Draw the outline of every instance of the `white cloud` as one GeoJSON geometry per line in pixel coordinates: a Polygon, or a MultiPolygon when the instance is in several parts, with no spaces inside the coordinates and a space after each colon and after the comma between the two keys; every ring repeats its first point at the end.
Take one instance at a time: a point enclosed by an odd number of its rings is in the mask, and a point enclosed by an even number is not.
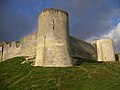
{"type": "Polygon", "coordinates": [[[113,39],[115,50],[116,53],[120,52],[120,23],[118,23],[118,25],[112,29],[112,30],[107,33],[103,34],[100,38],[108,38],[113,39]]]}
{"type": "Polygon", "coordinates": [[[110,31],[98,36],[96,36],[94,35],[87,39],[88,43],[89,42],[93,40],[98,39],[108,38],[113,40],[114,45],[115,49],[115,53],[120,53],[120,23],[118,23],[118,25],[112,29],[110,31]]]}

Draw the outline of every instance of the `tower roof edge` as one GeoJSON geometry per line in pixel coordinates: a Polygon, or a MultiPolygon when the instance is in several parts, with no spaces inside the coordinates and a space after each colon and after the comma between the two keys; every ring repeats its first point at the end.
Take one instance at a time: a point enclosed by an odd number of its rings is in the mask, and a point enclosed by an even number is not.
{"type": "Polygon", "coordinates": [[[58,12],[62,12],[68,15],[69,14],[65,11],[60,9],[52,8],[47,8],[43,10],[40,12],[40,14],[46,12],[54,11],[58,12]]]}

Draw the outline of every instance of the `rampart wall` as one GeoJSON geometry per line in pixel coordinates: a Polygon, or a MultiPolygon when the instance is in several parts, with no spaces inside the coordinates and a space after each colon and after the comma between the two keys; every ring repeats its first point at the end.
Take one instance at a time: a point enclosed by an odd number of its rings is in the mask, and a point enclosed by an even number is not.
{"type": "Polygon", "coordinates": [[[97,60],[97,55],[96,48],[90,44],[86,42],[75,38],[70,36],[69,41],[70,39],[70,46],[71,56],[74,57],[78,57],[82,58],[87,59],[97,60]]]}
{"type": "Polygon", "coordinates": [[[3,61],[7,59],[19,56],[35,56],[36,54],[36,42],[37,44],[36,39],[36,33],[31,33],[33,34],[30,34],[22,38],[18,43],[18,41],[8,42],[10,43],[4,42],[0,43],[0,61],[3,61]]]}
{"type": "Polygon", "coordinates": [[[31,33],[33,34],[30,34],[26,36],[20,40],[20,49],[21,47],[20,54],[22,56],[32,56],[36,55],[36,50],[37,40],[36,42],[37,38],[36,33],[31,33]]]}
{"type": "MultiPolygon", "coordinates": [[[[30,34],[24,37],[19,41],[21,42],[14,41],[10,43],[2,42],[4,43],[0,44],[0,61],[3,61],[10,58],[18,56],[34,56],[36,55],[37,41],[37,34],[36,32],[31,34],[30,34]]],[[[96,50],[92,45],[84,41],[77,39],[73,37],[69,36],[70,46],[70,53],[71,57],[77,57],[89,59],[95,59],[95,60],[97,59],[97,55],[96,50]]],[[[52,43],[50,44],[55,44],[53,43],[52,43]]]]}
{"type": "Polygon", "coordinates": [[[19,42],[15,41],[14,41],[10,43],[5,43],[4,41],[3,46],[3,58],[2,56],[3,61],[10,58],[15,57],[19,55],[20,49],[19,42]]]}
{"type": "Polygon", "coordinates": [[[0,63],[2,60],[2,46],[0,46],[0,63]]]}
{"type": "MultiPolygon", "coordinates": [[[[89,59],[92,59],[100,61],[115,61],[114,52],[114,47],[113,49],[112,41],[108,39],[106,40],[96,40],[94,41],[90,44],[84,41],[77,39],[73,37],[69,36],[70,46],[70,53],[71,57],[77,57],[89,59]]],[[[37,33],[33,33],[31,34],[26,36],[21,39],[20,42],[14,41],[10,43],[8,43],[4,42],[0,43],[0,62],[13,57],[20,56],[35,56],[36,54],[37,48],[36,50],[37,46],[37,33]]],[[[120,60],[120,53],[118,56],[119,62],[120,60]]]]}

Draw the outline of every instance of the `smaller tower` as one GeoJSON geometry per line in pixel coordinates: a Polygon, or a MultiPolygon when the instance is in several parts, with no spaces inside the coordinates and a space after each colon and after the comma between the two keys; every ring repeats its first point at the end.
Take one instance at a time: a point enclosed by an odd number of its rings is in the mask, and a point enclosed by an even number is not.
{"type": "Polygon", "coordinates": [[[111,39],[100,39],[102,40],[98,40],[96,41],[97,51],[98,61],[115,61],[115,55],[114,50],[113,43],[111,39]]]}

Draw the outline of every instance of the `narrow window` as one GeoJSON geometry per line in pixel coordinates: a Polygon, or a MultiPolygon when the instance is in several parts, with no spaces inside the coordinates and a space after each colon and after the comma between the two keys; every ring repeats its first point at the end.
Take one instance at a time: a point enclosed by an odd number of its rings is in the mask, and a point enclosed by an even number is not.
{"type": "Polygon", "coordinates": [[[11,43],[9,45],[11,48],[11,43]]]}
{"type": "Polygon", "coordinates": [[[54,18],[53,20],[53,31],[54,29],[54,18]]]}

